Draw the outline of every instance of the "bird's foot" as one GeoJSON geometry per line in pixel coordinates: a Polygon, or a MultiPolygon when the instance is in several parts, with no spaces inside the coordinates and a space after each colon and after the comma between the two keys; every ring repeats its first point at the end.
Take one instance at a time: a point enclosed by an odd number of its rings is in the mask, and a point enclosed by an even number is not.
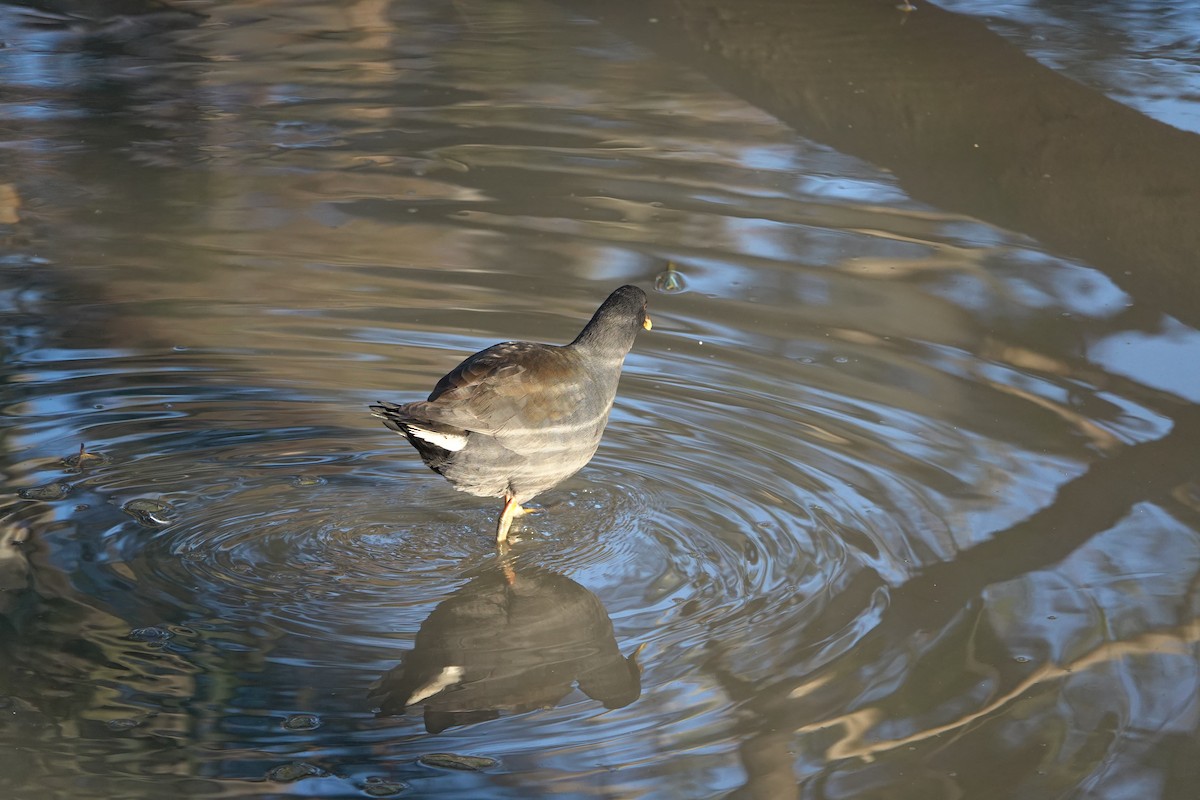
{"type": "Polygon", "coordinates": [[[497,545],[503,548],[506,544],[508,539],[508,532],[513,519],[524,516],[542,512],[541,508],[526,508],[517,503],[514,497],[507,494],[504,499],[504,505],[497,521],[497,545]]]}

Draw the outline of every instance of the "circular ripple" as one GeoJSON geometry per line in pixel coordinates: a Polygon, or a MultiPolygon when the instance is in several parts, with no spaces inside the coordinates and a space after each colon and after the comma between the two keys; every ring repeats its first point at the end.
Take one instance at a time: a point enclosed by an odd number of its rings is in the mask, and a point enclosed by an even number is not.
{"type": "MultiPolygon", "coordinates": [[[[777,630],[820,599],[839,573],[877,558],[884,536],[876,529],[864,491],[843,486],[831,491],[832,475],[812,462],[845,457],[826,441],[848,442],[854,437],[854,421],[824,419],[795,400],[757,390],[742,396],[747,406],[767,409],[773,418],[710,418],[726,410],[705,403],[691,386],[677,386],[633,373],[596,459],[578,475],[536,500],[537,513],[517,521],[507,560],[564,574],[605,599],[622,635],[637,644],[652,643],[663,658],[713,637],[752,645],[776,637],[777,630]],[[813,430],[841,430],[822,439],[813,430]]],[[[476,571],[498,561],[492,533],[500,502],[463,495],[423,466],[403,442],[381,430],[377,436],[306,432],[302,442],[257,443],[251,448],[217,445],[168,455],[188,492],[172,494],[171,468],[114,464],[92,481],[92,490],[120,493],[154,475],[179,515],[153,534],[124,521],[110,532],[109,556],[137,581],[141,594],[175,605],[178,618],[267,626],[335,646],[346,641],[383,641],[414,632],[430,609],[476,571]],[[338,454],[322,458],[296,456],[301,451],[338,454]],[[177,465],[190,457],[186,473],[177,465]]]]}

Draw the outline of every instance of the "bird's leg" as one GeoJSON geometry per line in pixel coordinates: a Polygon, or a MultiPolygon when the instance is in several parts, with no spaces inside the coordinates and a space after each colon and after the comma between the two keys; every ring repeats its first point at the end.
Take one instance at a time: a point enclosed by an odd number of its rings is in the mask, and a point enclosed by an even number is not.
{"type": "Polygon", "coordinates": [[[534,508],[525,508],[515,501],[515,498],[511,491],[506,491],[504,498],[505,502],[497,523],[497,544],[506,546],[508,531],[513,519],[531,514],[539,513],[542,509],[534,508]]]}
{"type": "Polygon", "coordinates": [[[509,527],[514,516],[521,507],[515,500],[512,494],[506,492],[504,505],[497,523],[497,543],[502,546],[506,544],[509,527]]]}

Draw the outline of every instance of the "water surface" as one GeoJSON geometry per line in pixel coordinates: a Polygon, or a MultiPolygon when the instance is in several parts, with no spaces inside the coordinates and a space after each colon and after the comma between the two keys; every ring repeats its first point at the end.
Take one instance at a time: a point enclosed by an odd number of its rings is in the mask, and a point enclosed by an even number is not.
{"type": "Polygon", "coordinates": [[[284,3],[263,0],[89,24],[25,6],[0,5],[0,306],[4,311],[0,446],[0,784],[11,798],[364,796],[694,798],[1193,797],[1197,721],[1200,335],[1084,260],[982,218],[917,198],[888,167],[806,137],[682,63],[569,9],[537,3],[430,2],[284,3]],[[418,399],[464,355],[506,338],[568,342],[611,288],[628,281],[648,289],[655,328],[637,340],[602,447],[589,467],[540,499],[504,558],[491,541],[498,504],[457,493],[365,410],[370,401],[418,399]],[[408,707],[396,699],[451,667],[469,680],[408,707]],[[474,770],[454,770],[435,753],[483,757],[474,770]]]}

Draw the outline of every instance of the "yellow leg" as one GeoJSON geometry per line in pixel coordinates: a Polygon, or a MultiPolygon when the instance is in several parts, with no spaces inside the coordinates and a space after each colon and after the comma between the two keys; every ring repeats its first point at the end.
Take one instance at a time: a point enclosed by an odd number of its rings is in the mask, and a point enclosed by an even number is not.
{"type": "Polygon", "coordinates": [[[505,544],[507,540],[508,531],[517,509],[521,508],[512,496],[506,494],[503,508],[497,522],[497,543],[501,545],[505,544]]]}
{"type": "Polygon", "coordinates": [[[504,505],[497,523],[497,544],[506,545],[508,532],[513,519],[530,514],[536,513],[541,509],[533,509],[525,508],[517,503],[512,495],[506,494],[504,505]]]}

